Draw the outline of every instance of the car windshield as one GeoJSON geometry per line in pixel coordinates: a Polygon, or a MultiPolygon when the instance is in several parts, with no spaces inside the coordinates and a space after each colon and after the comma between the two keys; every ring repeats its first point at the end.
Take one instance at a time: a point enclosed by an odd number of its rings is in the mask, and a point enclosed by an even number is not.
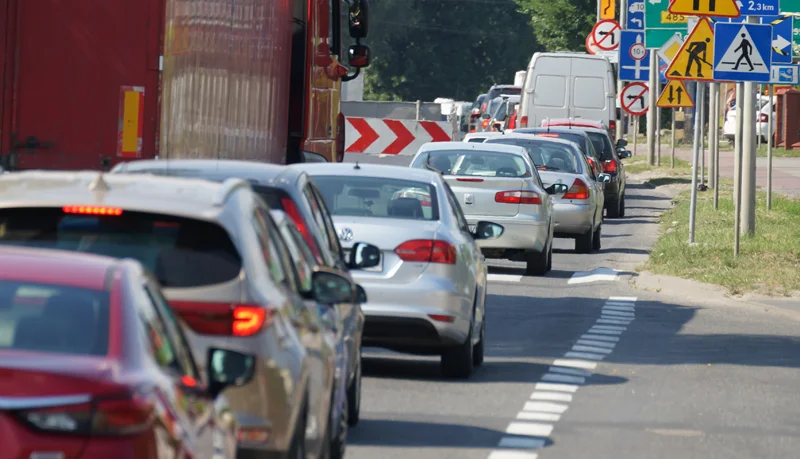
{"type": "Polygon", "coordinates": [[[85,215],[69,213],[59,208],[18,208],[0,209],[0,244],[42,247],[98,254],[119,258],[132,258],[141,262],[149,271],[153,272],[164,287],[198,287],[231,281],[239,275],[242,264],[238,251],[224,229],[216,224],[199,220],[142,212],[123,211],[118,215],[85,215]]]}
{"type": "Polygon", "coordinates": [[[544,130],[535,132],[535,136],[544,137],[557,138],[567,140],[575,143],[584,151],[585,140],[586,140],[584,136],[580,134],[576,133],[550,132],[544,130]]]}
{"type": "Polygon", "coordinates": [[[532,176],[523,158],[515,154],[491,151],[473,150],[442,150],[426,152],[420,155],[414,163],[414,167],[424,168],[427,160],[428,165],[440,171],[445,175],[460,176],[495,177],[516,177],[523,178],[532,176]]]}
{"type": "Polygon", "coordinates": [[[531,158],[532,162],[536,165],[537,169],[545,171],[547,170],[570,173],[581,173],[579,153],[573,147],[555,142],[549,142],[543,139],[529,138],[499,137],[495,138],[487,139],[485,143],[495,143],[519,146],[525,148],[531,158]]]}
{"type": "Polygon", "coordinates": [[[613,154],[613,147],[608,136],[600,133],[592,132],[588,132],[589,137],[594,147],[595,151],[598,155],[601,160],[605,161],[614,159],[613,154]]]}
{"type": "Polygon", "coordinates": [[[0,284],[0,350],[7,349],[48,352],[78,355],[105,356],[108,352],[109,312],[109,292],[56,285],[30,282],[14,282],[2,280],[0,284]]]}
{"type": "Polygon", "coordinates": [[[505,95],[521,95],[521,87],[504,87],[502,88],[495,88],[491,89],[488,96],[493,98],[505,95]]]}
{"type": "Polygon", "coordinates": [[[435,188],[432,184],[410,180],[392,179],[379,177],[347,176],[323,176],[313,176],[313,178],[333,216],[363,216],[370,217],[435,221],[439,219],[438,206],[435,188]]]}

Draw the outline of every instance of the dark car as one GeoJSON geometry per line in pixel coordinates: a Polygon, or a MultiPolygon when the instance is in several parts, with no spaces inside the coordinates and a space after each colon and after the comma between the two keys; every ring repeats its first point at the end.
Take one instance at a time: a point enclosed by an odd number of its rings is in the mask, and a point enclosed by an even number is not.
{"type": "Polygon", "coordinates": [[[5,247],[0,249],[0,377],[0,442],[3,458],[80,458],[154,459],[166,457],[235,458],[237,426],[228,412],[225,397],[219,395],[225,387],[245,384],[254,377],[255,357],[219,348],[209,348],[202,375],[179,324],[162,295],[160,286],[137,261],[55,250],[5,247]]]}
{"type": "Polygon", "coordinates": [[[621,159],[630,157],[630,152],[623,148],[627,143],[624,139],[620,139],[615,147],[607,131],[603,129],[585,128],[579,128],[588,134],[599,157],[604,173],[611,175],[611,181],[604,185],[606,216],[610,218],[620,218],[625,216],[625,202],[626,176],[621,159]]]}
{"type": "Polygon", "coordinates": [[[600,163],[599,155],[596,151],[589,135],[581,129],[566,128],[562,127],[558,128],[550,127],[540,127],[536,128],[525,128],[515,129],[513,134],[531,134],[539,136],[564,139],[578,144],[582,152],[587,158],[591,167],[595,177],[604,172],[600,163]]]}
{"type": "Polygon", "coordinates": [[[491,100],[504,95],[509,96],[513,95],[520,96],[522,91],[522,87],[513,85],[502,84],[500,85],[493,85],[487,93],[487,99],[491,100]]]}

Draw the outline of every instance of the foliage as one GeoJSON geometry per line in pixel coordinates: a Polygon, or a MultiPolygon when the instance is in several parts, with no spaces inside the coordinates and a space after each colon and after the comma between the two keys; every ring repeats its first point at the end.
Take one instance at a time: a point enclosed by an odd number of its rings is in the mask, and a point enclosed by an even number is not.
{"type": "Polygon", "coordinates": [[[365,74],[365,98],[372,100],[420,100],[431,101],[438,97],[449,97],[458,100],[472,101],[493,84],[511,84],[516,71],[525,69],[533,53],[542,49],[537,43],[527,15],[521,14],[513,0],[374,0],[371,4],[369,37],[365,41],[371,48],[373,59],[365,74]]]}
{"type": "Polygon", "coordinates": [[[549,51],[586,51],[585,39],[590,32],[596,21],[597,0],[516,0],[521,11],[529,18],[538,42],[549,51]]]}

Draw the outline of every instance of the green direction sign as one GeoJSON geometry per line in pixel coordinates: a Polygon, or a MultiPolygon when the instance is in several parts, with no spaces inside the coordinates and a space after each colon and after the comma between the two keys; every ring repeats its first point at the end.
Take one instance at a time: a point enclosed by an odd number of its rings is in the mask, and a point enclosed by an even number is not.
{"type": "MultiPolygon", "coordinates": [[[[794,25],[793,32],[793,40],[792,48],[794,56],[800,56],[800,14],[793,14],[794,25]]],[[[800,2],[798,2],[798,6],[800,6],[800,2]]]]}
{"type": "Polygon", "coordinates": [[[645,46],[649,49],[657,49],[663,46],[675,33],[679,33],[684,36],[687,30],[687,17],[669,13],[668,9],[670,0],[645,0],[645,46]]]}

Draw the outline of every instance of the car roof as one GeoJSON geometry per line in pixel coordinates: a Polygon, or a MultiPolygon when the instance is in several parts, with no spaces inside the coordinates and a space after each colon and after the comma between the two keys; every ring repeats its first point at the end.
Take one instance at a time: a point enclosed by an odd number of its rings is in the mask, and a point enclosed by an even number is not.
{"type": "Polygon", "coordinates": [[[608,136],[608,131],[604,129],[597,128],[583,127],[578,127],[578,129],[584,132],[591,133],[589,132],[594,133],[603,134],[607,136],[608,136]]]}
{"type": "Polygon", "coordinates": [[[106,289],[109,270],[118,265],[121,261],[112,257],[69,251],[24,247],[0,246],[0,280],[49,284],[74,287],[100,291],[106,289]]]}
{"type": "Polygon", "coordinates": [[[501,138],[514,138],[530,140],[534,140],[544,142],[551,142],[561,144],[569,145],[575,147],[580,148],[580,146],[574,142],[569,140],[556,138],[536,136],[528,134],[520,133],[522,134],[516,134],[512,133],[504,136],[501,138]]]}
{"type": "Polygon", "coordinates": [[[534,127],[530,128],[526,128],[516,129],[513,131],[521,134],[528,133],[546,133],[550,132],[557,133],[574,133],[580,136],[588,136],[582,129],[566,127],[534,127]]]}
{"type": "Polygon", "coordinates": [[[167,177],[146,174],[105,173],[94,171],[25,171],[0,175],[0,193],[3,197],[0,208],[27,207],[56,207],[72,205],[83,205],[115,207],[127,210],[200,218],[213,218],[220,212],[225,201],[232,193],[241,188],[250,188],[246,181],[233,179],[220,183],[200,179],[167,177]]]}
{"type": "Polygon", "coordinates": [[[432,142],[421,146],[419,152],[458,150],[474,150],[505,153],[527,154],[525,149],[519,146],[498,144],[489,144],[481,142],[432,142]]]}
{"type": "Polygon", "coordinates": [[[211,178],[221,181],[227,178],[234,177],[243,179],[255,184],[266,185],[283,178],[291,178],[301,173],[300,171],[288,168],[282,165],[271,164],[252,161],[217,159],[181,159],[173,160],[140,160],[122,163],[111,170],[115,173],[128,173],[156,171],[167,174],[171,173],[176,174],[168,176],[183,176],[179,171],[203,175],[197,178],[211,178]]]}
{"type": "Polygon", "coordinates": [[[510,84],[495,84],[490,88],[495,89],[499,89],[516,88],[520,88],[521,90],[521,86],[510,84]]]}
{"type": "MultiPolygon", "coordinates": [[[[431,183],[438,183],[438,174],[425,169],[416,169],[405,166],[383,165],[356,162],[354,163],[301,163],[291,165],[287,167],[303,170],[311,176],[328,175],[361,176],[394,179],[400,178],[415,181],[431,183]]],[[[458,142],[461,146],[466,143],[458,142]]]]}

